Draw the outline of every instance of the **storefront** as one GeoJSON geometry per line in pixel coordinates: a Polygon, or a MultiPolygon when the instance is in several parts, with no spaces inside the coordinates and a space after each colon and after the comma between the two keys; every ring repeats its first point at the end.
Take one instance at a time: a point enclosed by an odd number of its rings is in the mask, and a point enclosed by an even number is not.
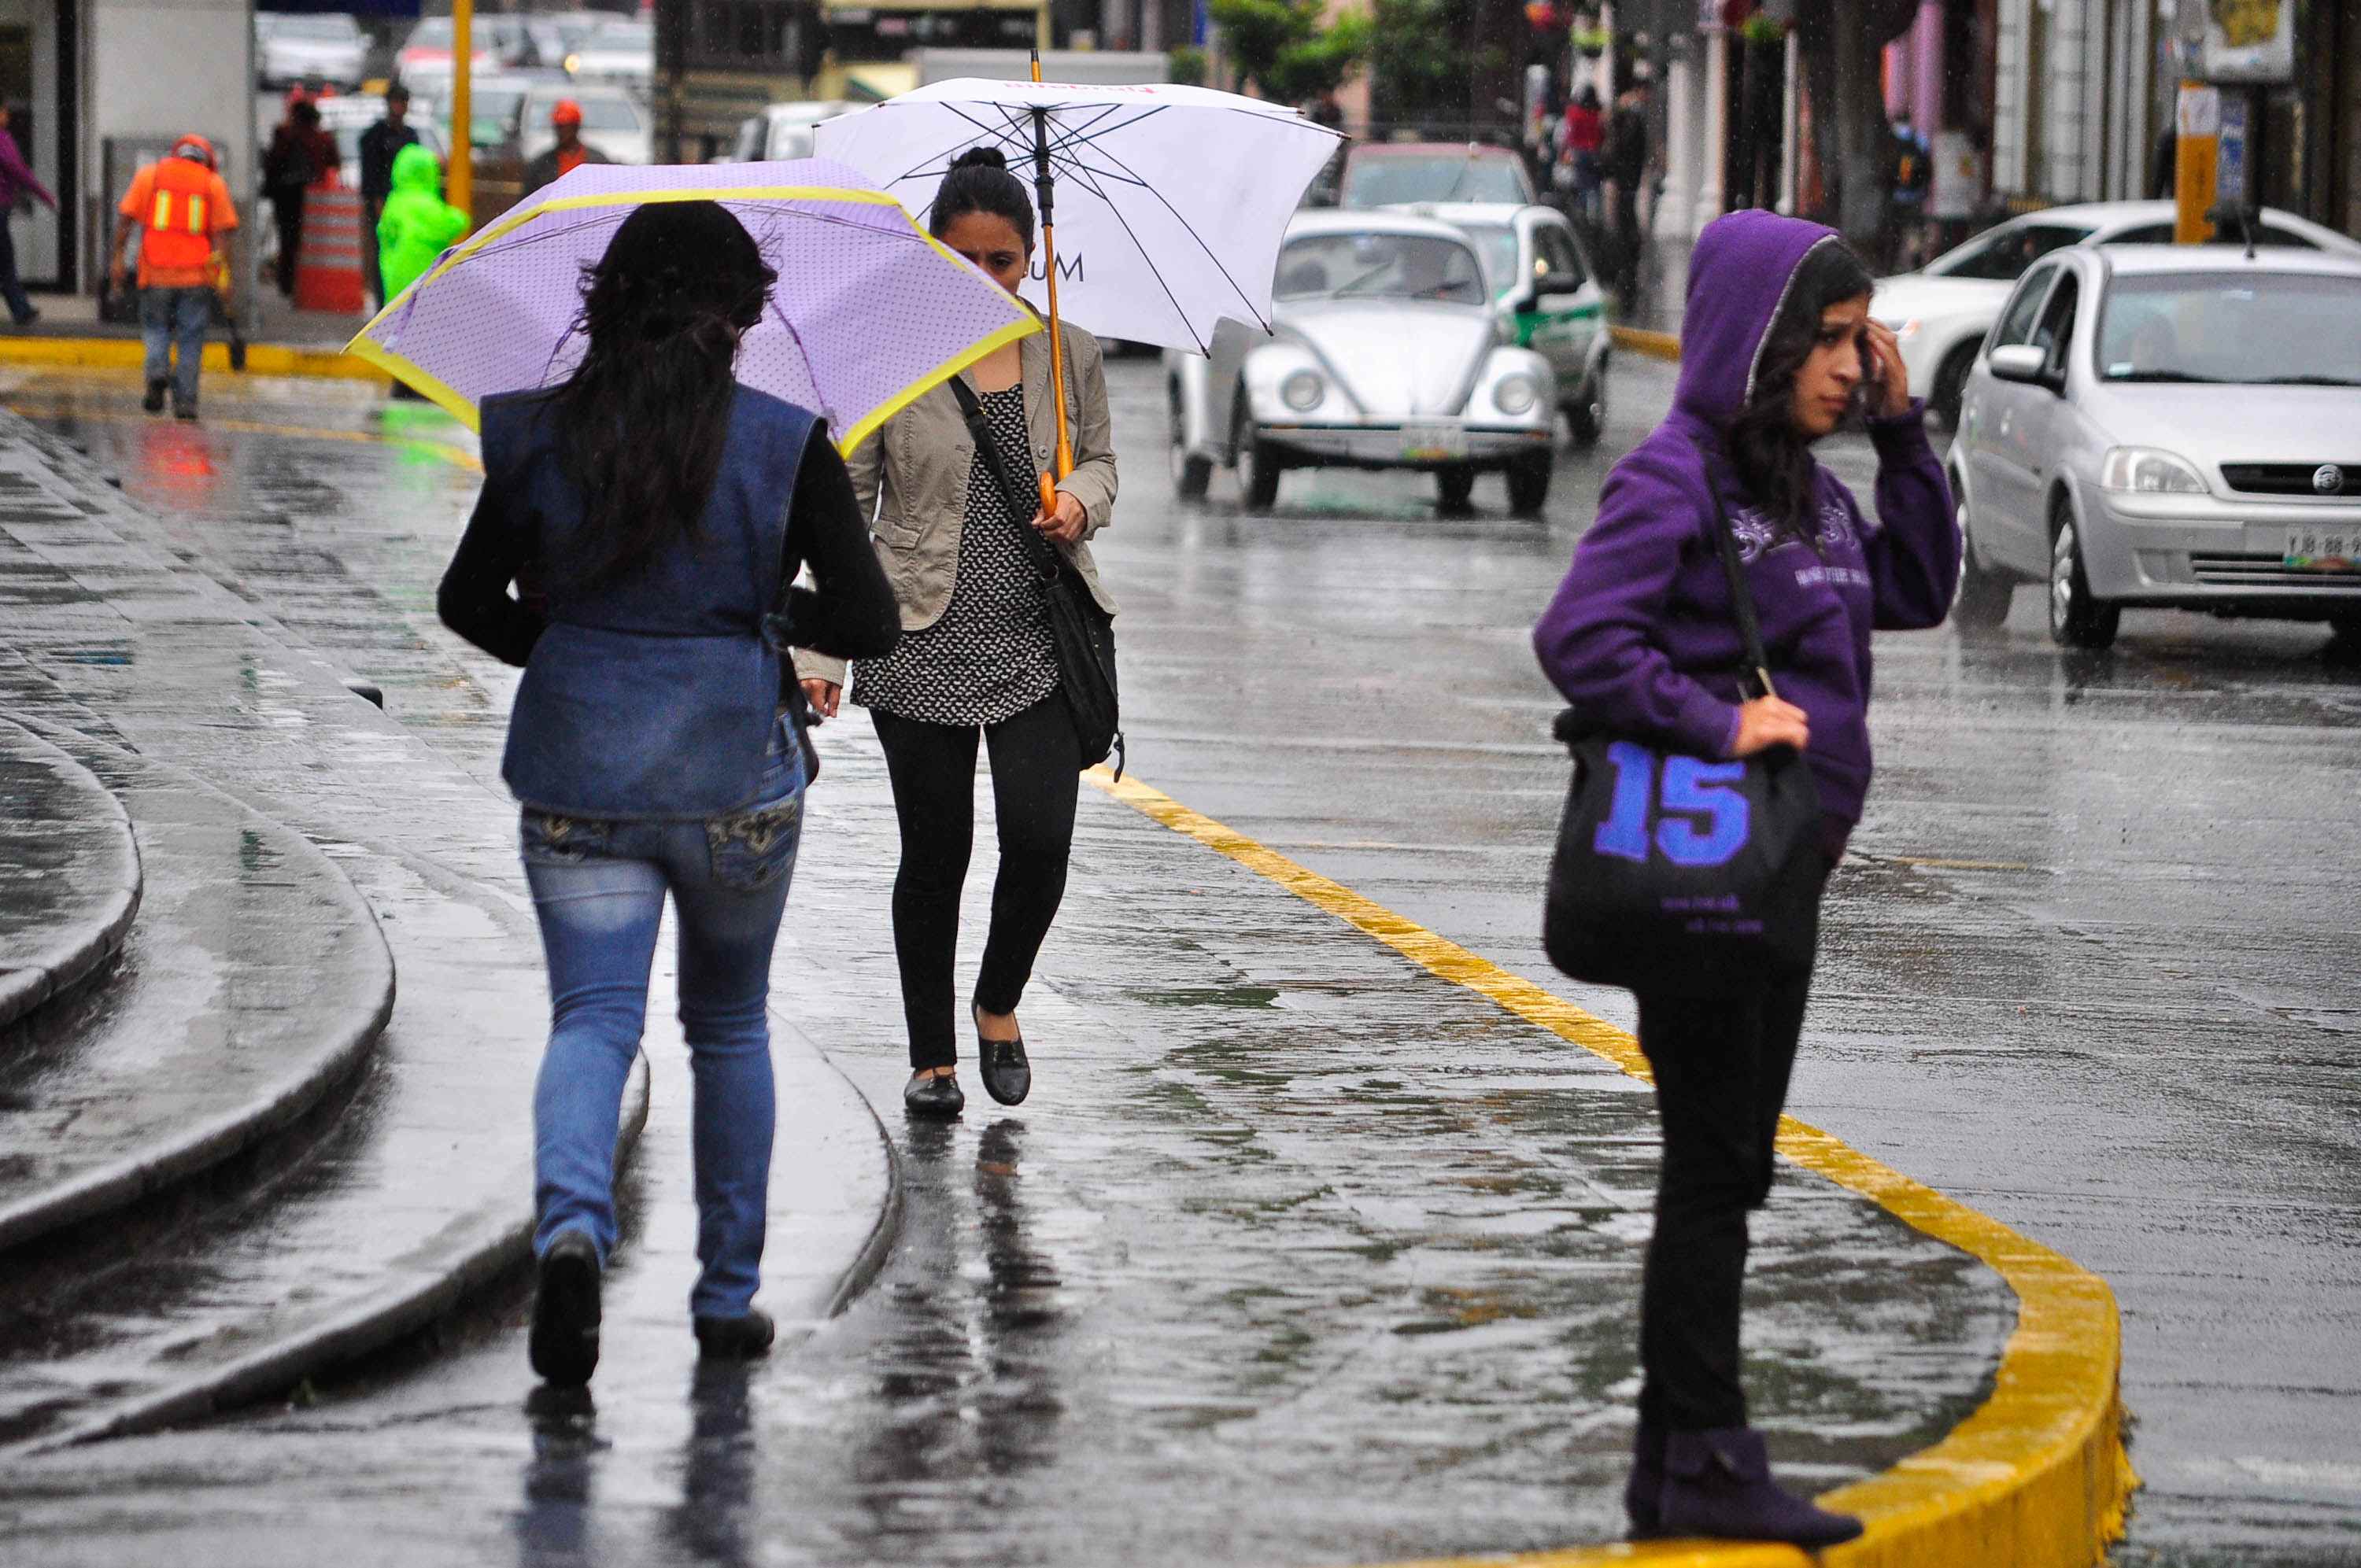
{"type": "Polygon", "coordinates": [[[255,170],[251,0],[0,0],[0,93],[12,106],[16,138],[29,165],[60,199],[58,214],[39,205],[14,218],[20,276],[34,290],[93,292],[104,269],[117,192],[108,192],[110,142],[121,162],[134,145],[164,142],[192,129],[213,137],[243,216],[250,217],[255,170]]]}

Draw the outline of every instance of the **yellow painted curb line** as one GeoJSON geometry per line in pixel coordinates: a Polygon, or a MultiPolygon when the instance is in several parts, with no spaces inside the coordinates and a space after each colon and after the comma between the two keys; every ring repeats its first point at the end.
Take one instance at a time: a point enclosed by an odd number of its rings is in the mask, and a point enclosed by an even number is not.
{"type": "Polygon", "coordinates": [[[1677,362],[1681,357],[1679,338],[1675,334],[1614,324],[1609,328],[1611,339],[1616,345],[1646,356],[1677,362]]]}
{"type": "MultiPolygon", "coordinates": [[[[144,365],[144,347],[138,340],[126,338],[0,337],[0,363],[58,367],[137,368],[144,365]]],[[[269,344],[249,344],[243,374],[384,381],[386,377],[359,359],[338,349],[317,349],[269,344]]],[[[228,345],[214,340],[205,345],[202,367],[208,372],[230,373],[228,345]]]]}
{"type": "MultiPolygon", "coordinates": [[[[1873,1201],[1921,1232],[1970,1254],[2001,1275],[2020,1300],[1988,1401],[1941,1441],[1882,1474],[1827,1494],[1825,1505],[1861,1516],[1869,1528],[1861,1540],[1820,1555],[1831,1568],[2090,1568],[2122,1534],[2125,1503],[2138,1483],[2121,1442],[2118,1310],[2106,1282],[2059,1254],[1860,1153],[1827,1133],[1789,1117],[1782,1120],[1778,1148],[1789,1160],[1873,1201]]],[[[1097,788],[1169,828],[1195,839],[1399,951],[1413,962],[1644,1080],[1649,1070],[1635,1038],[1554,994],[1140,783],[1096,768],[1085,775],[1097,788]]],[[[1433,1561],[1400,1568],[1475,1568],[1477,1563],[1532,1568],[1585,1568],[1621,1563],[1701,1568],[1804,1568],[1814,1560],[1792,1547],[1685,1541],[1433,1561]]]]}

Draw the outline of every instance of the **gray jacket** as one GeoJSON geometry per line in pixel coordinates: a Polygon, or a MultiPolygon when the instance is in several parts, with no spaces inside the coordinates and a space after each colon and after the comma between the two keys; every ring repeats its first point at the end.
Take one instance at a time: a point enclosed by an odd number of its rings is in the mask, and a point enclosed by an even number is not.
{"type": "MultiPolygon", "coordinates": [[[[953,391],[947,385],[935,388],[895,414],[846,459],[858,501],[873,513],[872,536],[908,632],[932,625],[947,609],[955,584],[973,443],[953,391]]],[[[1086,541],[1109,523],[1117,484],[1102,350],[1090,333],[1061,324],[1073,471],[1057,488],[1080,501],[1085,510],[1082,539],[1059,547],[1101,606],[1113,615],[1116,608],[1101,582],[1086,541]]],[[[1022,339],[1019,348],[1024,400],[1036,463],[1044,473],[1052,467],[1057,429],[1050,391],[1049,335],[1045,332],[1022,339]]],[[[793,652],[798,677],[844,684],[845,662],[798,648],[793,652]]]]}

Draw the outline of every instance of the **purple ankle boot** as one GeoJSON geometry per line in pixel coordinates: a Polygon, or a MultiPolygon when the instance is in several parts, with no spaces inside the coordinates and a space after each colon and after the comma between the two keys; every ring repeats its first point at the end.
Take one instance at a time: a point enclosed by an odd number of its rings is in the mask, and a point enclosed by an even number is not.
{"type": "Polygon", "coordinates": [[[1635,1541],[1656,1539],[1665,1534],[1661,1522],[1661,1497],[1665,1478],[1664,1464],[1667,1434],[1664,1429],[1642,1418],[1635,1434],[1633,1465],[1623,1494],[1623,1504],[1630,1525],[1630,1539],[1635,1541]]]}
{"type": "Polygon", "coordinates": [[[1658,1522],[1665,1535],[1788,1542],[1811,1551],[1850,1541],[1863,1533],[1860,1519],[1826,1511],[1780,1487],[1771,1478],[1764,1439],[1750,1428],[1673,1432],[1665,1447],[1665,1475],[1658,1522]]]}

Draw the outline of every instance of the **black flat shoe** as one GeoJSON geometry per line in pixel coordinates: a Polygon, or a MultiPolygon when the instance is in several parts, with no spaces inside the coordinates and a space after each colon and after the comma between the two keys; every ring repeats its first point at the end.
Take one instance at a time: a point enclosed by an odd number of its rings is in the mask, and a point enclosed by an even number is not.
{"type": "Polygon", "coordinates": [[[694,1331],[703,1358],[714,1360],[748,1360],[766,1355],[775,1340],[775,1327],[771,1316],[758,1309],[752,1309],[742,1317],[721,1318],[698,1316],[694,1319],[694,1331]]]}
{"type": "Polygon", "coordinates": [[[588,1382],[599,1358],[601,1270],[594,1244],[586,1233],[571,1229],[562,1234],[540,1257],[529,1344],[529,1359],[533,1371],[553,1384],[577,1387],[588,1382]]]}
{"type": "Polygon", "coordinates": [[[936,1076],[924,1078],[913,1077],[906,1085],[904,1095],[906,1110],[910,1114],[946,1120],[960,1117],[966,1101],[955,1077],[936,1076]]]}
{"type": "Polygon", "coordinates": [[[978,1036],[980,1076],[988,1093],[1000,1104],[1013,1106],[1022,1103],[1029,1092],[1031,1079],[1028,1060],[1022,1037],[1009,1041],[994,1041],[983,1036],[979,1021],[978,1036]]]}
{"type": "Polygon", "coordinates": [[[166,394],[169,382],[160,380],[148,382],[141,406],[146,411],[154,415],[162,413],[166,406],[166,394]]]}

